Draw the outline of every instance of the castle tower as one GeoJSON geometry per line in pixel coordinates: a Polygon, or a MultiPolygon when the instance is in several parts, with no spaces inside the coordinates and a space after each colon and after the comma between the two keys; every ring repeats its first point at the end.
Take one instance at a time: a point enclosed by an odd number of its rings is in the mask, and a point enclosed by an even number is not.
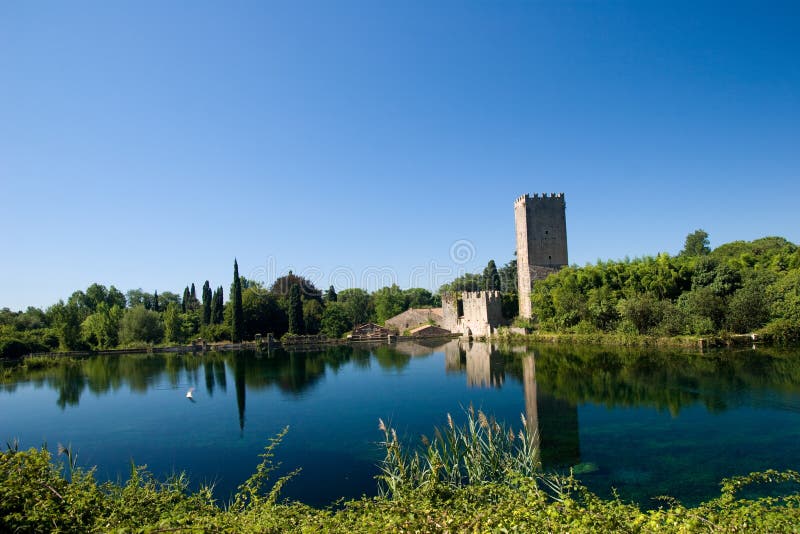
{"type": "Polygon", "coordinates": [[[530,297],[532,284],[535,280],[543,278],[568,264],[565,206],[564,193],[545,194],[525,194],[515,201],[515,219],[517,250],[517,265],[519,308],[519,316],[529,318],[532,314],[530,297]]]}

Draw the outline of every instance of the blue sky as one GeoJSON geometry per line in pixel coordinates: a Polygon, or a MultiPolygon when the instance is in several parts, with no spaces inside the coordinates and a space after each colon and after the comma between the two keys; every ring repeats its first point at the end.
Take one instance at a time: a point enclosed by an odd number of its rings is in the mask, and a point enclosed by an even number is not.
{"type": "Polygon", "coordinates": [[[138,1],[124,2],[3,2],[0,6],[0,251],[0,307],[46,306],[91,283],[179,292],[190,282],[229,286],[234,256],[242,274],[268,283],[291,267],[323,286],[381,286],[383,281],[434,288],[461,272],[481,269],[490,258],[502,264],[514,257],[513,201],[524,192],[565,192],[571,263],[679,252],[687,233],[704,227],[714,244],[775,234],[800,242],[797,201],[800,190],[800,9],[795,2],[579,2],[218,2],[138,1]],[[460,245],[467,261],[450,257],[460,245]]]}

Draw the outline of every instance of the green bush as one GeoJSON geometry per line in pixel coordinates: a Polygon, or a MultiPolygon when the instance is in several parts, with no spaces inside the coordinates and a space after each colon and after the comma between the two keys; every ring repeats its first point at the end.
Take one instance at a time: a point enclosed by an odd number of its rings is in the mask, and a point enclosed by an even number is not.
{"type": "Polygon", "coordinates": [[[800,323],[787,319],[775,319],[769,323],[762,329],[760,333],[766,340],[779,345],[795,345],[800,344],[800,323]]]}

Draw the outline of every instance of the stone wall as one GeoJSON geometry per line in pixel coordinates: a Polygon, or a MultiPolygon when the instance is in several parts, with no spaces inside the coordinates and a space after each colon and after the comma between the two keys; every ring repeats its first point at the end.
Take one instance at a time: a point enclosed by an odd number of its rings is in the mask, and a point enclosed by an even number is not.
{"type": "Polygon", "coordinates": [[[432,322],[437,325],[441,325],[442,321],[442,308],[411,308],[385,321],[385,326],[399,333],[409,329],[414,328],[420,325],[432,322]]]}
{"type": "Polygon", "coordinates": [[[480,337],[492,335],[498,326],[503,325],[502,303],[499,291],[482,291],[478,292],[464,292],[459,299],[455,294],[442,294],[442,327],[454,332],[480,337]],[[461,314],[459,314],[459,302],[462,306],[461,314]]]}

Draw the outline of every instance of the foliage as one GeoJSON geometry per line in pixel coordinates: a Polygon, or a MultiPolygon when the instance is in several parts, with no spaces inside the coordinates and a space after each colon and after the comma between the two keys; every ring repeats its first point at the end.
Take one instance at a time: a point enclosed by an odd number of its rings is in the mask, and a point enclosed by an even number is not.
{"type": "Polygon", "coordinates": [[[293,284],[290,289],[289,294],[287,315],[288,313],[288,333],[295,335],[301,335],[305,333],[305,328],[303,318],[303,310],[301,296],[300,284],[293,284]]]}
{"type": "MultiPolygon", "coordinates": [[[[0,454],[0,530],[12,532],[127,532],[136,531],[161,532],[176,531],[209,532],[425,532],[441,531],[462,532],[795,532],[800,520],[800,494],[789,491],[779,497],[745,498],[741,494],[752,484],[766,484],[778,487],[800,483],[800,475],[793,471],[767,471],[723,480],[719,497],[695,507],[686,507],[666,497],[661,508],[643,511],[637,506],[614,498],[607,500],[595,496],[570,475],[525,476],[512,465],[496,480],[457,485],[432,477],[421,484],[386,495],[345,502],[335,509],[315,509],[297,502],[280,502],[280,490],[298,471],[277,479],[269,489],[264,487],[274,472],[273,455],[285,431],[270,440],[253,475],[241,487],[228,508],[221,508],[213,499],[211,489],[205,486],[193,493],[187,490],[187,477],[180,474],[160,483],[142,467],[132,467],[130,479],[124,484],[96,483],[93,470],[84,470],[76,465],[69,446],[60,448],[66,455],[66,465],[54,462],[47,449],[20,451],[13,445],[0,454]]],[[[385,440],[392,454],[406,455],[393,438],[385,440]]]]}
{"type": "Polygon", "coordinates": [[[587,333],[589,323],[599,332],[633,335],[721,335],[725,332],[744,333],[756,332],[769,323],[773,325],[776,340],[792,339],[790,324],[800,325],[800,265],[797,247],[782,238],[764,238],[749,243],[740,242],[724,245],[707,254],[683,253],[675,258],[665,254],[633,260],[599,262],[583,267],[567,267],[534,284],[531,296],[533,313],[541,331],[565,333],[587,333]]]}
{"type": "Polygon", "coordinates": [[[347,332],[352,331],[353,325],[348,314],[347,306],[341,302],[328,302],[324,310],[321,322],[321,332],[328,337],[333,338],[340,338],[347,332]]]}
{"type": "Polygon", "coordinates": [[[288,317],[279,304],[275,296],[258,287],[250,287],[244,291],[242,296],[243,316],[243,333],[246,339],[254,339],[256,334],[272,333],[278,338],[288,331],[288,317]]]}
{"type": "Polygon", "coordinates": [[[382,324],[388,319],[402,312],[406,309],[406,299],[404,294],[395,283],[390,287],[386,287],[379,289],[373,293],[372,298],[374,305],[376,319],[378,323],[382,324]]]}
{"type": "Polygon", "coordinates": [[[107,349],[116,346],[118,342],[118,331],[123,312],[116,304],[110,307],[103,301],[98,304],[95,312],[88,316],[81,325],[81,330],[84,341],[93,349],[107,349]]]}
{"type": "Polygon", "coordinates": [[[689,256],[699,256],[708,254],[710,251],[709,244],[708,233],[701,229],[700,228],[686,237],[684,248],[681,254],[689,256]]]}
{"type": "Polygon", "coordinates": [[[162,340],[164,333],[164,327],[161,321],[160,315],[156,312],[151,310],[147,310],[143,305],[139,305],[127,310],[120,321],[119,337],[122,344],[127,344],[139,342],[154,343],[158,343],[162,340]]]}
{"type": "Polygon", "coordinates": [[[321,328],[321,324],[324,312],[322,304],[317,299],[307,299],[302,304],[303,321],[305,328],[305,334],[314,335],[319,333],[321,328]]]}
{"type": "Polygon", "coordinates": [[[501,290],[501,282],[499,274],[494,260],[490,260],[488,264],[483,273],[484,287],[487,290],[501,290]]]}
{"type": "Polygon", "coordinates": [[[360,288],[353,288],[340,291],[338,295],[338,302],[342,303],[346,308],[348,317],[353,325],[362,324],[371,321],[374,311],[374,307],[369,294],[364,290],[360,288]]]}
{"type": "Polygon", "coordinates": [[[336,302],[337,300],[337,294],[333,285],[331,285],[328,289],[325,296],[325,301],[327,305],[327,303],[336,302]]]}

